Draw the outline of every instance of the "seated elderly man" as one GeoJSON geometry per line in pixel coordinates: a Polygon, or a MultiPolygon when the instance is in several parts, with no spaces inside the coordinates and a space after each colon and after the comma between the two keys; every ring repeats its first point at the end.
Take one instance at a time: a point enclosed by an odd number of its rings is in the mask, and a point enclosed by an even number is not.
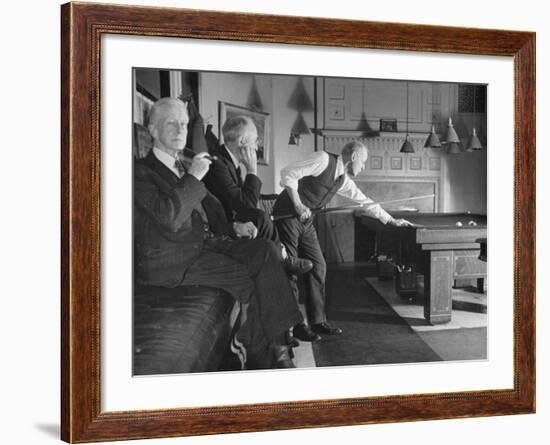
{"type": "Polygon", "coordinates": [[[257,232],[252,222],[229,222],[219,201],[208,192],[201,181],[212,163],[206,153],[197,154],[187,166],[179,159],[186,141],[189,118],[185,103],[177,99],[162,98],[153,105],[149,119],[149,129],[154,141],[154,147],[146,157],[136,162],[134,174],[134,223],[136,278],[137,284],[171,287],[190,285],[202,285],[225,290],[245,306],[244,321],[236,335],[237,344],[246,346],[246,365],[247,369],[294,367],[284,341],[285,332],[302,319],[283,267],[279,246],[270,241],[254,238],[257,232]]]}
{"type": "Polygon", "coordinates": [[[308,272],[313,266],[311,261],[287,255],[286,250],[280,242],[277,231],[268,215],[263,211],[257,208],[260,197],[262,183],[257,174],[257,159],[258,137],[257,129],[252,119],[247,116],[235,116],[224,123],[222,129],[224,144],[211,153],[216,157],[203,181],[210,192],[219,199],[223,206],[228,219],[239,221],[252,221],[258,229],[258,237],[271,240],[281,246],[287,272],[291,274],[302,274],[308,272]],[[240,163],[246,170],[246,175],[243,179],[240,163]]]}

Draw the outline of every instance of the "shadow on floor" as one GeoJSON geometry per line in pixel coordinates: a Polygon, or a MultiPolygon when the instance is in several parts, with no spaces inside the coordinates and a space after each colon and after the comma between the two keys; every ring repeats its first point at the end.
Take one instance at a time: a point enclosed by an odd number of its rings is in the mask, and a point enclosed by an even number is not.
{"type": "Polygon", "coordinates": [[[53,438],[58,439],[60,438],[60,428],[59,424],[53,423],[36,423],[33,425],[35,429],[42,432],[46,435],[53,438]]]}

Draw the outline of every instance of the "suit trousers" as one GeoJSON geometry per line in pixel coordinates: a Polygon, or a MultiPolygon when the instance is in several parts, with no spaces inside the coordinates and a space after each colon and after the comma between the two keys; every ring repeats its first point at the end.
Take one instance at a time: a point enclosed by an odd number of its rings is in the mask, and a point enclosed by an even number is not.
{"type": "Polygon", "coordinates": [[[283,269],[280,248],[272,242],[257,238],[253,240],[245,239],[232,240],[226,237],[216,237],[205,241],[201,254],[185,273],[182,285],[202,285],[225,290],[241,303],[248,304],[244,322],[237,335],[251,353],[264,350],[267,345],[283,335],[291,327],[304,320],[295,301],[290,283],[283,269]]]}
{"type": "MultiPolygon", "coordinates": [[[[320,323],[326,321],[325,302],[325,292],[326,264],[318,239],[316,230],[313,224],[312,217],[303,223],[297,218],[280,219],[275,223],[281,240],[285,246],[289,256],[305,258],[311,260],[313,264],[312,270],[304,275],[306,291],[305,302],[307,317],[310,324],[320,323]]],[[[291,282],[295,298],[298,299],[298,292],[297,277],[293,277],[291,282]]]]}

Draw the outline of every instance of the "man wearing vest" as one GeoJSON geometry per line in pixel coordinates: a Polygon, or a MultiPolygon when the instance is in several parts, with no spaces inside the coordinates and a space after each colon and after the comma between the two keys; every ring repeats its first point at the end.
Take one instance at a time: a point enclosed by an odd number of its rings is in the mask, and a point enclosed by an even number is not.
{"type": "MultiPolygon", "coordinates": [[[[338,335],[342,333],[341,329],[328,323],[325,310],[325,285],[326,265],[313,224],[311,211],[324,207],[337,194],[359,204],[364,205],[364,211],[371,216],[378,219],[383,223],[399,226],[410,225],[408,221],[401,219],[395,219],[380,206],[365,196],[350,177],[354,177],[363,170],[368,157],[368,148],[359,141],[352,141],[343,147],[340,156],[322,151],[313,153],[305,159],[282,168],[280,185],[285,188],[276,201],[273,212],[274,216],[288,215],[292,214],[296,217],[280,219],[276,223],[280,238],[287,250],[289,255],[297,257],[300,251],[301,256],[312,261],[313,269],[305,275],[306,287],[305,305],[309,324],[301,323],[295,326],[293,330],[296,338],[306,341],[316,341],[321,339],[321,335],[338,335]]],[[[296,280],[292,280],[296,298],[298,290],[296,280]]]]}

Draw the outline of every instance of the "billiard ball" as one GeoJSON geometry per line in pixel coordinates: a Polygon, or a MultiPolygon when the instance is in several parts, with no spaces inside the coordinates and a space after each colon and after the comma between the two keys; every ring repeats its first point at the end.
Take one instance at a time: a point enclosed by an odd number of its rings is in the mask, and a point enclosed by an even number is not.
{"type": "Polygon", "coordinates": [[[478,224],[474,221],[473,220],[469,221],[468,225],[471,227],[476,227],[477,225],[478,224]]]}
{"type": "Polygon", "coordinates": [[[457,227],[462,227],[463,226],[462,222],[458,221],[456,224],[457,227]]]}

